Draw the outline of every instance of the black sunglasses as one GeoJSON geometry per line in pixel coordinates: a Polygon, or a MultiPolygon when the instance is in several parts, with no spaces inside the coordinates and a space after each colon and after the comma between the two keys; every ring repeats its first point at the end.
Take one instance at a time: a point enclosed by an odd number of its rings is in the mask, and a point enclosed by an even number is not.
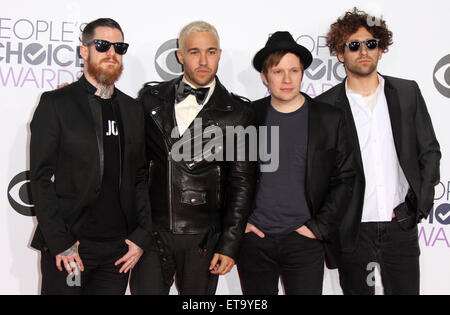
{"type": "Polygon", "coordinates": [[[127,51],[129,44],[122,42],[111,43],[111,42],[105,40],[101,40],[95,39],[86,43],[85,46],[89,46],[92,44],[94,44],[97,51],[101,53],[107,52],[110,48],[112,44],[114,47],[115,52],[120,55],[124,55],[127,51]]]}
{"type": "Polygon", "coordinates": [[[362,46],[363,42],[367,49],[372,50],[376,49],[378,46],[380,40],[378,39],[368,39],[364,41],[353,40],[345,43],[345,44],[349,49],[350,51],[355,52],[360,50],[362,46]]]}

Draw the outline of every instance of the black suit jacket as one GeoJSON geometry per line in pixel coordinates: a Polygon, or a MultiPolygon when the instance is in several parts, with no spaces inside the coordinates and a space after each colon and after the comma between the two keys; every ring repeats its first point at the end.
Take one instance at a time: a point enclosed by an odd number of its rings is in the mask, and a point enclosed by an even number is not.
{"type": "MultiPolygon", "coordinates": [[[[423,218],[427,217],[433,205],[434,195],[434,188],[439,182],[439,162],[441,157],[440,148],[434,132],[431,120],[419,88],[416,82],[391,77],[383,76],[385,80],[385,93],[387,101],[397,155],[400,163],[410,187],[404,203],[395,209],[397,218],[405,228],[412,228],[423,218]]],[[[356,179],[353,191],[353,197],[349,208],[342,224],[340,234],[342,250],[351,252],[355,249],[362,215],[365,189],[365,178],[357,132],[351,109],[346,95],[345,81],[317,97],[316,100],[328,103],[344,110],[349,127],[347,136],[355,151],[356,179]]]]}
{"type": "MultiPolygon", "coordinates": [[[[328,268],[336,268],[336,260],[331,249],[335,245],[331,242],[336,238],[332,236],[337,233],[342,219],[348,208],[348,202],[351,198],[354,184],[354,165],[351,147],[348,141],[347,133],[346,120],[342,111],[329,105],[318,102],[303,94],[310,103],[309,110],[309,119],[306,178],[305,189],[306,198],[312,217],[306,224],[319,240],[324,241],[328,268]]],[[[267,114],[270,104],[271,96],[254,102],[258,126],[265,126],[267,114]]]]}
{"type": "MultiPolygon", "coordinates": [[[[101,105],[93,100],[95,89],[83,76],[80,80],[64,88],[44,93],[41,98],[30,125],[31,131],[30,156],[32,198],[34,202],[38,225],[31,246],[39,250],[48,249],[55,256],[69,248],[77,241],[77,236],[87,214],[86,209],[93,205],[99,196],[103,173],[103,129],[101,105]]],[[[120,202],[127,221],[129,239],[140,247],[145,249],[151,237],[151,224],[150,205],[148,197],[148,170],[145,155],[144,126],[144,117],[141,108],[135,100],[116,89],[112,107],[118,111],[121,128],[121,169],[120,202]]]]}

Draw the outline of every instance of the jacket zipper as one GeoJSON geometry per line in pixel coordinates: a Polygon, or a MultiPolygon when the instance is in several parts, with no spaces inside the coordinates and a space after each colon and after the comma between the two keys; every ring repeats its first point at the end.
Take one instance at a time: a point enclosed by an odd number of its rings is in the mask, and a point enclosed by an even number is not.
{"type": "Polygon", "coordinates": [[[217,200],[219,201],[218,203],[220,208],[222,208],[221,188],[222,184],[221,177],[221,168],[218,164],[217,167],[218,179],[217,196],[217,200]]]}
{"type": "MultiPolygon", "coordinates": [[[[164,141],[165,146],[168,153],[168,169],[169,175],[168,173],[169,189],[169,219],[169,230],[172,232],[174,230],[173,225],[173,213],[172,192],[172,163],[171,152],[167,143],[167,141],[164,141]]],[[[164,138],[166,136],[165,135],[162,127],[154,117],[153,118],[154,114],[152,113],[151,117],[155,123],[158,127],[164,138]]]]}
{"type": "Polygon", "coordinates": [[[221,147],[219,147],[218,151],[212,152],[211,151],[207,153],[207,154],[203,156],[203,152],[200,156],[194,157],[194,161],[191,162],[186,165],[191,169],[192,169],[197,165],[202,162],[206,160],[211,156],[215,155],[217,153],[221,152],[223,148],[221,147]]]}

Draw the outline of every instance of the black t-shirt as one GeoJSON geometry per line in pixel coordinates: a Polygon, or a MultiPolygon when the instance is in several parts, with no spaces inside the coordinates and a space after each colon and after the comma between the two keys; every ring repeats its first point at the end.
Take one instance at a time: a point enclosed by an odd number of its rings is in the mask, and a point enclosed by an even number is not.
{"type": "Polygon", "coordinates": [[[271,126],[279,126],[279,168],[273,172],[262,172],[260,178],[256,197],[255,208],[248,221],[265,233],[274,235],[287,234],[297,229],[306,223],[312,216],[306,200],[305,188],[308,135],[308,117],[309,105],[307,99],[303,106],[295,112],[289,113],[283,113],[276,111],[271,105],[267,114],[266,126],[268,130],[267,135],[267,150],[272,156],[275,149],[270,141],[272,137],[271,126]]]}
{"type": "Polygon", "coordinates": [[[100,241],[116,240],[127,237],[127,223],[124,213],[121,208],[120,201],[120,173],[121,169],[120,160],[120,133],[118,120],[113,110],[113,105],[111,99],[102,99],[97,97],[97,100],[102,107],[103,129],[104,165],[104,171],[100,194],[95,204],[88,210],[90,213],[81,230],[82,235],[81,238],[100,241]]]}

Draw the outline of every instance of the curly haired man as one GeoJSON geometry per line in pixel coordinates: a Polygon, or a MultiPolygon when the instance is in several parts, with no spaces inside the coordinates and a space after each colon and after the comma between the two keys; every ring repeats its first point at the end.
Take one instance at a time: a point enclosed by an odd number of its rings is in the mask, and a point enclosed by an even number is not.
{"type": "Polygon", "coordinates": [[[379,266],[385,294],[420,294],[419,248],[417,223],[428,216],[433,204],[434,186],[439,183],[439,173],[440,149],[424,99],[416,82],[382,75],[377,72],[378,63],[393,42],[392,35],[383,19],[377,19],[355,8],[332,24],[327,37],[327,43],[330,49],[344,65],[347,73],[346,80],[318,97],[318,100],[335,105],[345,111],[348,125],[348,137],[354,148],[356,178],[351,202],[339,231],[339,269],[341,285],[345,294],[375,294],[373,274],[374,266],[379,266]]]}

